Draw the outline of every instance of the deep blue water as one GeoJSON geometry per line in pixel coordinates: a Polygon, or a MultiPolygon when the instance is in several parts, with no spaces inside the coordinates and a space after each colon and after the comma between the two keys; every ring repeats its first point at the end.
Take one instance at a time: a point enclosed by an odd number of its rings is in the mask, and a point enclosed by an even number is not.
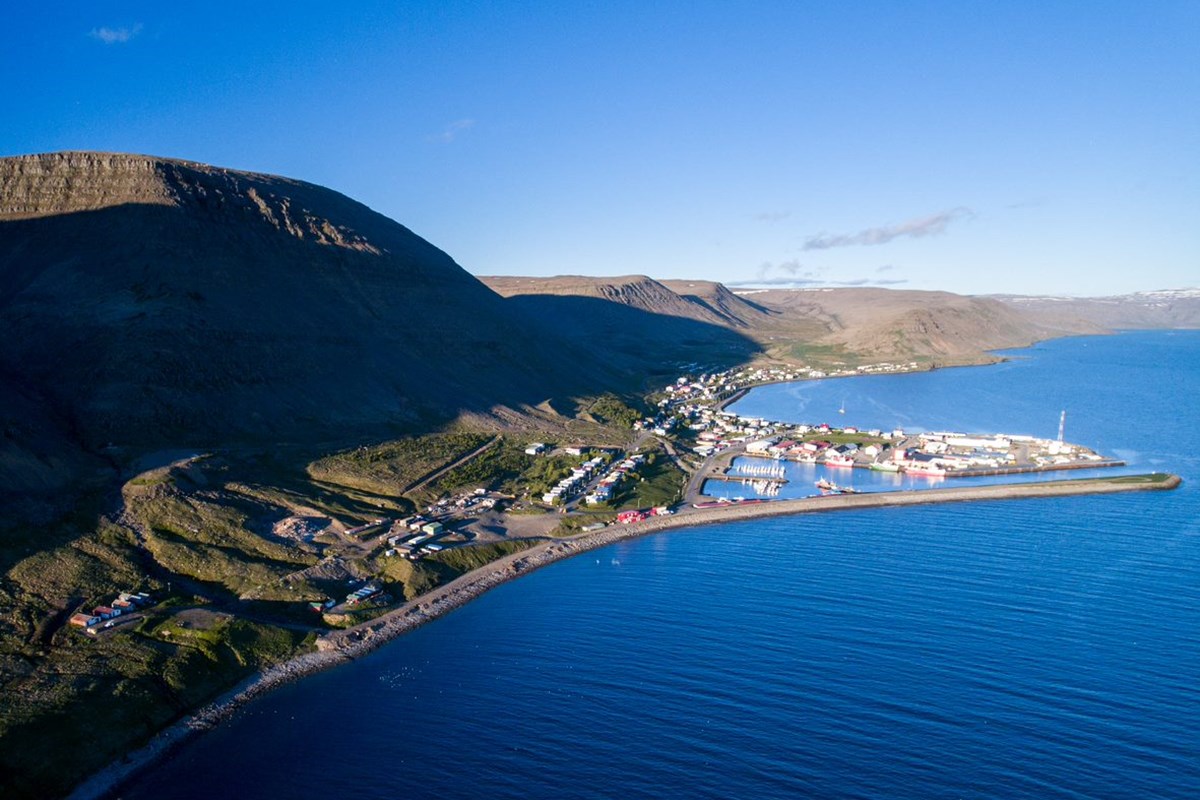
{"type": "Polygon", "coordinates": [[[1176,492],[885,509],[766,520],[672,532],[622,544],[534,572],[357,662],[275,692],[188,746],[122,793],[129,798],[708,798],[1200,798],[1200,457],[1200,332],[1154,332],[1055,341],[1021,352],[1022,359],[991,367],[755,389],[737,410],[782,419],[833,418],[844,399],[847,422],[867,426],[1056,434],[1059,410],[1068,409],[1067,438],[1127,458],[1134,467],[1171,469],[1189,481],[1176,492]]]}

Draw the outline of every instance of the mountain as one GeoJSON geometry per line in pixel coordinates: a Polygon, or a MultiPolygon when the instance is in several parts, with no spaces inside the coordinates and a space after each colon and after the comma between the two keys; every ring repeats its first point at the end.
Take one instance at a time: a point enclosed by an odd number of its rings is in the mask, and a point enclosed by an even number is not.
{"type": "Polygon", "coordinates": [[[821,329],[813,332],[810,347],[820,347],[866,359],[913,360],[943,363],[966,363],[986,359],[986,351],[1026,345],[1038,340],[1067,334],[1101,332],[1099,327],[1074,319],[1056,325],[1047,320],[1038,320],[994,299],[959,295],[947,292],[862,288],[838,288],[834,289],[769,290],[748,295],[758,303],[777,312],[777,318],[793,326],[802,321],[821,329]]]}
{"type": "Polygon", "coordinates": [[[0,375],[6,390],[0,404],[0,475],[9,490],[52,487],[98,466],[91,455],[112,444],[129,452],[168,447],[201,447],[236,442],[341,441],[430,426],[463,413],[487,414],[496,407],[526,409],[552,397],[567,397],[613,387],[619,376],[602,360],[533,323],[440,251],[407,228],[334,191],[300,181],[150,156],[69,152],[0,159],[0,375]]]}
{"type": "Polygon", "coordinates": [[[1031,318],[1046,324],[1054,324],[1065,321],[1080,320],[1107,329],[1192,328],[1200,327],[1200,288],[1187,288],[1142,292],[1123,295],[1096,297],[1017,296],[1009,295],[996,296],[997,300],[1021,311],[1031,318]]]}
{"type": "Polygon", "coordinates": [[[545,278],[481,276],[480,280],[502,296],[509,297],[530,295],[592,297],[655,314],[732,327],[750,328],[766,311],[738,297],[721,284],[707,281],[660,281],[641,275],[615,277],[561,276],[545,278]]]}
{"type": "Polygon", "coordinates": [[[530,308],[550,304],[551,298],[597,298],[657,315],[721,326],[758,344],[756,348],[743,347],[740,354],[744,359],[763,353],[779,358],[818,362],[837,360],[916,360],[943,363],[964,363],[985,360],[987,350],[1025,345],[1039,339],[1072,333],[1099,332],[1102,328],[1083,320],[1037,319],[1012,306],[990,298],[968,297],[947,293],[866,288],[732,291],[718,282],[652,279],[644,276],[605,278],[570,276],[543,278],[489,276],[480,279],[503,296],[527,303],[530,308]]]}

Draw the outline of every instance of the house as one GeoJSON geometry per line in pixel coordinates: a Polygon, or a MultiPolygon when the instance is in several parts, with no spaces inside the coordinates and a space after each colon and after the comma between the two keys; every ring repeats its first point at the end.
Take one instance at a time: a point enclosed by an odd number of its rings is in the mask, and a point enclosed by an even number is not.
{"type": "Polygon", "coordinates": [[[442,535],[444,532],[444,526],[439,522],[429,522],[421,526],[421,531],[426,534],[432,537],[442,535]]]}
{"type": "Polygon", "coordinates": [[[90,614],[82,613],[74,613],[69,620],[70,624],[85,628],[92,627],[100,622],[101,618],[90,614]]]}
{"type": "Polygon", "coordinates": [[[529,455],[538,455],[546,450],[546,445],[543,443],[533,443],[525,449],[525,453],[529,455]]]}
{"type": "Polygon", "coordinates": [[[122,611],[106,606],[97,606],[92,610],[92,614],[104,620],[111,619],[120,615],[122,611]]]}

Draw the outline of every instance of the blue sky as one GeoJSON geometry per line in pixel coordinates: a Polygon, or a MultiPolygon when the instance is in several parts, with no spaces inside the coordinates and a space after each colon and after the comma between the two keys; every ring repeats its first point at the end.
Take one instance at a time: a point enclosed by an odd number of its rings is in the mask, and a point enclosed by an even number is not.
{"type": "Polygon", "coordinates": [[[873,285],[979,293],[1103,294],[1200,285],[1200,2],[899,2],[661,3],[521,2],[177,3],[65,2],[11,11],[0,31],[0,155],[75,149],[142,152],[280,174],[330,186],[407,225],[477,274],[630,274],[802,285],[873,285]]]}

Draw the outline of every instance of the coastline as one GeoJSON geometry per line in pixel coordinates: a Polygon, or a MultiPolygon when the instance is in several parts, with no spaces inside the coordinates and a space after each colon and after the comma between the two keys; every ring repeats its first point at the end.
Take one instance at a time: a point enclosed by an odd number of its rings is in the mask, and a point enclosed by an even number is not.
{"type": "Polygon", "coordinates": [[[1076,479],[1044,483],[1012,484],[839,495],[738,504],[709,509],[685,508],[675,515],[654,517],[639,523],[606,528],[550,542],[498,559],[371,621],[340,631],[331,632],[317,641],[317,650],[294,657],[252,676],[212,702],[156,734],[145,746],[87,778],[68,795],[69,800],[99,800],[110,796],[132,777],[161,760],[190,738],[216,726],[246,704],[280,686],[366,655],[384,644],[462,606],[495,587],[560,560],[629,539],[676,529],[778,516],[871,508],[1014,499],[1173,490],[1183,482],[1177,475],[1154,482],[1134,476],[1076,479]]]}

